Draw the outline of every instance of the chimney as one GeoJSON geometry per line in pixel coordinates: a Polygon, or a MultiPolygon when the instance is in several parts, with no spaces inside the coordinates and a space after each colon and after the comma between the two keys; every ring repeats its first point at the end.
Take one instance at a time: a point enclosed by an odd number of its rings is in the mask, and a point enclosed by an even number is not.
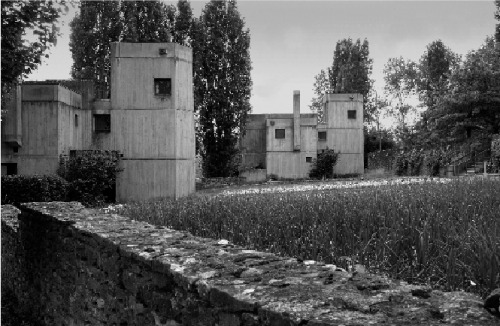
{"type": "Polygon", "coordinates": [[[293,142],[293,147],[294,151],[300,151],[301,138],[300,127],[300,91],[296,89],[293,93],[293,133],[294,137],[293,142]]]}

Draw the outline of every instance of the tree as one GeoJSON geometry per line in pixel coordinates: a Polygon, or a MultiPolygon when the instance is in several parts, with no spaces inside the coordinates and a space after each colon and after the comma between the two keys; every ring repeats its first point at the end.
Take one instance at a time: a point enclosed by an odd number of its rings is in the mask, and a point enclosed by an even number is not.
{"type": "Polygon", "coordinates": [[[177,4],[177,15],[175,21],[173,32],[173,42],[180,44],[189,46],[191,44],[191,40],[193,24],[193,19],[192,10],[189,1],[185,0],[179,0],[177,4]]]}
{"type": "Polygon", "coordinates": [[[499,23],[496,24],[495,37],[496,41],[496,45],[497,49],[500,49],[500,4],[500,0],[495,0],[495,4],[497,8],[495,13],[495,17],[499,22],[499,23]]]}
{"type": "Polygon", "coordinates": [[[110,47],[112,42],[170,42],[171,34],[175,21],[175,7],[166,5],[159,1],[82,1],[80,5],[80,13],[70,24],[71,30],[70,47],[74,61],[71,74],[74,79],[90,79],[94,81],[97,97],[106,98],[110,95],[110,47]]]}
{"type": "Polygon", "coordinates": [[[310,111],[318,113],[318,122],[324,122],[324,112],[321,101],[322,96],[328,91],[330,90],[330,82],[328,76],[328,72],[322,69],[319,74],[315,76],[315,79],[313,91],[315,95],[312,100],[311,105],[309,105],[310,111]]]}
{"type": "Polygon", "coordinates": [[[332,66],[320,72],[315,78],[314,89],[315,96],[310,106],[311,111],[318,113],[319,118],[323,119],[323,109],[319,100],[326,90],[330,90],[334,93],[359,93],[363,95],[365,104],[367,103],[368,97],[372,82],[370,78],[373,60],[369,56],[369,45],[366,39],[361,43],[360,39],[354,42],[349,38],[338,41],[335,48],[332,66]],[[326,80],[326,73],[328,73],[328,80],[326,80]]]}
{"type": "Polygon", "coordinates": [[[389,58],[389,59],[384,68],[384,77],[385,85],[384,90],[390,105],[388,108],[388,113],[397,119],[398,125],[395,130],[395,133],[404,146],[406,138],[407,140],[411,131],[408,125],[408,115],[416,110],[411,104],[411,97],[416,94],[416,88],[417,70],[416,63],[410,60],[406,60],[401,57],[397,58],[389,58]]]}
{"type": "Polygon", "coordinates": [[[348,38],[337,42],[334,54],[333,63],[331,69],[329,69],[329,77],[331,89],[336,93],[359,93],[363,95],[365,102],[373,82],[369,79],[372,69],[372,64],[373,60],[369,58],[369,45],[366,39],[361,43],[359,38],[354,44],[352,39],[348,38]]]}
{"type": "Polygon", "coordinates": [[[420,60],[418,67],[417,86],[419,90],[419,97],[425,104],[428,110],[434,108],[437,98],[438,98],[447,92],[449,85],[449,78],[453,70],[456,69],[460,61],[460,56],[456,54],[449,48],[445,46],[441,40],[437,40],[427,45],[427,48],[420,60]]]}
{"type": "Polygon", "coordinates": [[[204,174],[208,177],[225,177],[231,175],[234,168],[232,164],[237,153],[237,141],[244,133],[244,127],[247,116],[251,109],[249,101],[252,83],[250,74],[251,68],[250,51],[250,34],[238,12],[236,1],[211,1],[207,3],[200,18],[193,29],[194,38],[193,42],[194,60],[195,109],[199,118],[199,126],[198,131],[202,142],[200,151],[203,159],[204,174]]]}
{"type": "Polygon", "coordinates": [[[5,105],[8,95],[13,87],[21,77],[25,77],[38,67],[41,62],[42,57],[48,57],[48,51],[52,45],[56,44],[57,37],[59,34],[59,30],[56,24],[62,11],[68,9],[64,1],[56,3],[52,1],[45,0],[41,1],[1,1],[2,28],[1,53],[1,66],[2,106],[5,105]],[[31,31],[36,38],[34,41],[26,40],[25,35],[31,31]]]}
{"type": "Polygon", "coordinates": [[[109,93],[110,73],[110,48],[111,42],[116,42],[120,41],[123,27],[120,15],[120,3],[116,1],[82,1],[80,4],[80,13],[71,21],[70,49],[72,53],[73,61],[71,76],[76,79],[89,79],[94,81],[97,98],[107,98],[109,93]]]}
{"type": "Polygon", "coordinates": [[[450,91],[439,99],[436,105],[437,110],[435,120],[431,126],[436,136],[450,143],[463,141],[472,137],[472,132],[475,130],[490,137],[500,132],[500,56],[498,51],[495,47],[495,42],[492,37],[488,37],[480,49],[468,53],[464,62],[450,77],[450,91]]]}

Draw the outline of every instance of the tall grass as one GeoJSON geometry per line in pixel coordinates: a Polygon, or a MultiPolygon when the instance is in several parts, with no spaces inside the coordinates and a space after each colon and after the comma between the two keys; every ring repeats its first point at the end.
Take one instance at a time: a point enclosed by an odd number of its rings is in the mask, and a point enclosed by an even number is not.
{"type": "Polygon", "coordinates": [[[500,181],[475,179],[471,180],[458,180],[443,184],[428,182],[418,184],[398,185],[319,191],[237,195],[192,196],[178,201],[162,200],[127,205],[121,213],[151,223],[189,231],[198,236],[227,239],[240,245],[261,250],[268,250],[278,254],[339,264],[343,257],[348,256],[353,261],[364,265],[374,272],[379,272],[414,283],[428,283],[445,290],[465,289],[483,294],[495,287],[500,287],[500,181]]]}

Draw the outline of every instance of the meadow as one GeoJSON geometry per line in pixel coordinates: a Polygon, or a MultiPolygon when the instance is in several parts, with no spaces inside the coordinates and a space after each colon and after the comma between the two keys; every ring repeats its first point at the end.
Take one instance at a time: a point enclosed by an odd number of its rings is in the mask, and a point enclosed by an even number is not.
{"type": "Polygon", "coordinates": [[[482,295],[500,286],[500,180],[477,178],[465,179],[405,179],[388,182],[359,182],[304,184],[282,186],[239,188],[207,193],[202,192],[180,200],[160,200],[124,205],[118,212],[131,218],[190,232],[197,236],[225,239],[246,247],[299,258],[305,260],[318,260],[348,268],[355,264],[362,264],[373,272],[381,273],[413,283],[426,283],[443,290],[465,290],[478,293],[482,295]]]}

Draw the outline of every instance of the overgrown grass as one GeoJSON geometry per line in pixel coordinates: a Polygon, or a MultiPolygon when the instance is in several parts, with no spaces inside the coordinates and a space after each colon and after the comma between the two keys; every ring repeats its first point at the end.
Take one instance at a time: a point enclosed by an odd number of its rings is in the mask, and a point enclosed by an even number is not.
{"type": "Polygon", "coordinates": [[[354,263],[361,263],[374,272],[380,272],[414,283],[429,283],[445,290],[465,289],[484,294],[493,288],[500,287],[500,182],[495,180],[469,179],[442,183],[428,182],[413,184],[301,192],[231,195],[193,196],[177,201],[163,200],[127,205],[121,213],[130,217],[177,229],[189,231],[198,236],[227,239],[240,245],[261,250],[268,250],[278,254],[339,264],[343,257],[350,257],[354,263]]]}

